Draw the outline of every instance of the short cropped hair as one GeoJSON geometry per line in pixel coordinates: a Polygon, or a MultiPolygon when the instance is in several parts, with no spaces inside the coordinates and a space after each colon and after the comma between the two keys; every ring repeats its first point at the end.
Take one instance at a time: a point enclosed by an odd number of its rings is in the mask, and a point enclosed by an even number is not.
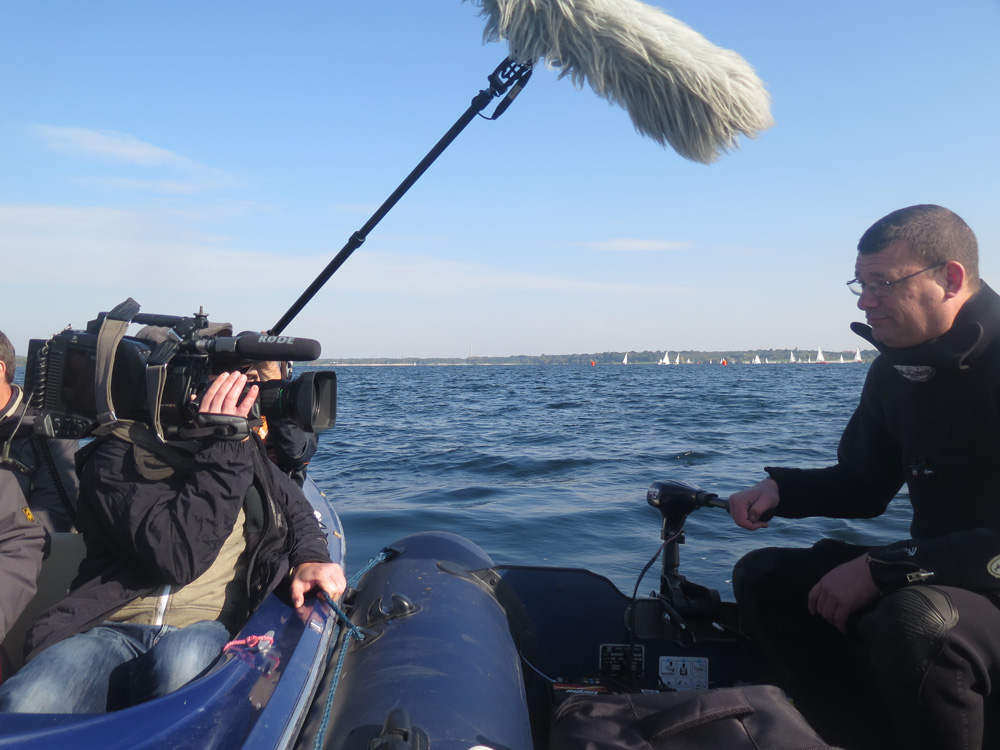
{"type": "Polygon", "coordinates": [[[13,382],[16,367],[15,352],[13,346],[7,336],[0,330],[0,359],[6,366],[6,370],[5,379],[9,385],[13,382]]]}
{"type": "Polygon", "coordinates": [[[960,262],[965,269],[971,289],[978,290],[980,283],[978,263],[978,243],[974,233],[961,217],[946,208],[931,204],[920,204],[897,210],[880,219],[862,235],[857,247],[859,255],[867,255],[878,252],[895,243],[905,243],[926,266],[953,260],[960,262]]]}

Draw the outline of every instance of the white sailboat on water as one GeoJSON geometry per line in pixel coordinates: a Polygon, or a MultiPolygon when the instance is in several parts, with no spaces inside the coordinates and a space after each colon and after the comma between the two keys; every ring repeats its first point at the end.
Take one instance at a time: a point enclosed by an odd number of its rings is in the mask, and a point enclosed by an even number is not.
{"type": "Polygon", "coordinates": [[[681,364],[681,360],[680,362],[681,357],[679,352],[677,353],[674,364],[677,365],[681,364]]]}
{"type": "Polygon", "coordinates": [[[814,363],[818,363],[827,364],[825,357],[822,351],[822,349],[818,349],[816,358],[814,363]]]}
{"type": "Polygon", "coordinates": [[[762,364],[761,360],[759,356],[760,355],[755,355],[752,364],[762,364]]]}
{"type": "Polygon", "coordinates": [[[657,361],[657,365],[670,365],[669,352],[665,351],[661,359],[657,361]]]}
{"type": "Polygon", "coordinates": [[[625,353],[625,355],[622,361],[623,366],[628,364],[628,353],[625,353]]]}
{"type": "Polygon", "coordinates": [[[857,347],[853,361],[853,362],[858,363],[859,363],[863,362],[862,355],[861,357],[860,347],[857,347]]]}
{"type": "Polygon", "coordinates": [[[795,357],[794,352],[790,352],[789,363],[796,363],[797,361],[795,357]]]}

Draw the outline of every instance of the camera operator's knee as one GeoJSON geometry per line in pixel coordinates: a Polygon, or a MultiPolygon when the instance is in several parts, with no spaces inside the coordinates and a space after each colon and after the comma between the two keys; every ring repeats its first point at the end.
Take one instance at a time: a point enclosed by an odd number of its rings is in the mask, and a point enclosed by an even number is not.
{"type": "Polygon", "coordinates": [[[205,620],[194,623],[185,627],[172,630],[160,638],[150,650],[138,657],[133,665],[133,698],[136,703],[170,693],[205,673],[222,653],[224,646],[231,637],[222,622],[205,620]]]}
{"type": "Polygon", "coordinates": [[[937,588],[922,586],[913,586],[897,590],[885,596],[874,611],[862,618],[858,626],[858,634],[862,639],[876,674],[884,684],[902,686],[907,685],[916,686],[932,663],[941,654],[949,634],[959,620],[958,612],[947,593],[937,588]]]}

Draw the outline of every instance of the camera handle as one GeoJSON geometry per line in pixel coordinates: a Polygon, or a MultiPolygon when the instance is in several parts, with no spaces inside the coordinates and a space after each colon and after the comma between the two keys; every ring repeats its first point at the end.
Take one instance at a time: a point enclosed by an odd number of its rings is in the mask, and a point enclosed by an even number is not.
{"type": "Polygon", "coordinates": [[[95,373],[95,392],[97,420],[102,427],[118,421],[115,413],[111,390],[111,382],[117,348],[134,317],[140,309],[139,304],[130,297],[105,314],[97,335],[95,373]]]}
{"type": "Polygon", "coordinates": [[[371,231],[473,119],[483,111],[493,98],[507,94],[489,119],[495,119],[502,114],[527,83],[532,71],[531,63],[519,63],[507,57],[488,78],[490,84],[489,88],[481,90],[473,100],[469,108],[410,173],[360,230],[356,231],[341,250],[291,307],[268,332],[271,336],[281,333],[292,319],[298,314],[357,248],[363,244],[371,231]]]}

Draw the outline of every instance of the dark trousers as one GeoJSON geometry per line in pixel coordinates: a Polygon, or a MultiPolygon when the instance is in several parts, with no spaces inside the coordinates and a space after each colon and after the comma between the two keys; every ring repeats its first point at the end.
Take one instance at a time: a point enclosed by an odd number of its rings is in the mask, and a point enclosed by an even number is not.
{"type": "Polygon", "coordinates": [[[865,553],[865,548],[824,539],[809,549],[764,548],[750,553],[735,566],[733,584],[745,628],[773,669],[772,680],[784,689],[825,740],[852,750],[897,748],[939,750],[1000,747],[996,723],[1000,715],[1000,611],[989,597],[952,587],[913,584],[888,593],[852,618],[847,636],[807,610],[807,593],[826,572],[865,553]]]}

